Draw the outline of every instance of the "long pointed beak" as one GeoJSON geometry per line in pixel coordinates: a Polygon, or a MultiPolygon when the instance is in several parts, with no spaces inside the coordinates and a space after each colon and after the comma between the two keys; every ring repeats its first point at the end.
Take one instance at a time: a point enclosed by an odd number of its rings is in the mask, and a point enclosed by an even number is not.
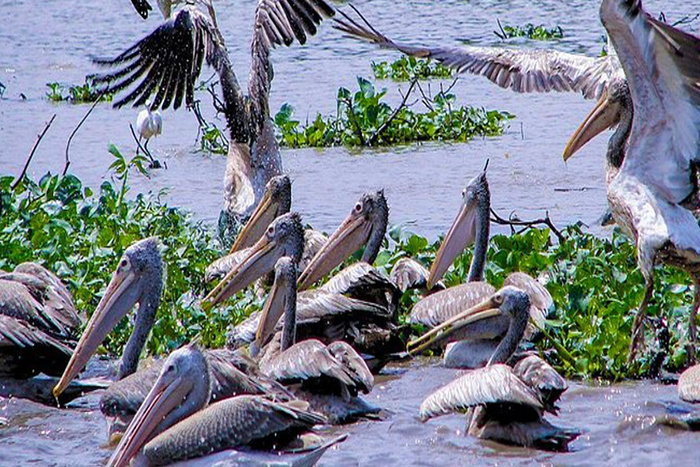
{"type": "Polygon", "coordinates": [[[161,375],[154,385],[139,409],[109,460],[108,467],[120,467],[127,466],[133,457],[140,451],[142,447],[156,435],[158,426],[168,414],[183,402],[189,389],[183,382],[183,377],[178,377],[168,383],[161,375]]]}
{"type": "Polygon", "coordinates": [[[283,253],[277,245],[269,240],[264,235],[251,249],[248,255],[222,279],[220,283],[202,300],[202,308],[209,309],[243,289],[259,278],[273,269],[276,261],[283,253]]]}
{"type": "Polygon", "coordinates": [[[372,230],[372,224],[370,220],[351,214],[338,228],[329,239],[327,243],[320,249],[300,276],[297,282],[298,290],[304,290],[330,272],[366,243],[372,230]]]}
{"type": "Polygon", "coordinates": [[[466,326],[478,321],[496,316],[501,313],[491,298],[457,315],[420,337],[408,343],[407,348],[409,354],[414,355],[418,354],[424,350],[444,341],[448,337],[466,326]]]}
{"type": "Polygon", "coordinates": [[[464,204],[453,223],[438,251],[434,262],[431,268],[427,284],[428,290],[432,289],[437,282],[439,281],[458,255],[462,253],[468,246],[474,243],[476,236],[476,223],[477,211],[474,205],[468,205],[464,204]]]}
{"type": "Polygon", "coordinates": [[[262,310],[254,341],[251,346],[250,353],[252,357],[256,357],[261,349],[267,342],[269,338],[274,332],[277,323],[284,312],[285,302],[285,294],[279,279],[275,281],[262,310]]]}
{"type": "Polygon", "coordinates": [[[564,151],[563,158],[565,162],[592,139],[604,131],[609,129],[620,122],[620,111],[619,104],[611,103],[607,96],[604,95],[571,137],[564,151]]]}
{"type": "Polygon", "coordinates": [[[100,345],[122,317],[126,315],[135,305],[141,294],[137,275],[130,270],[124,272],[117,270],[114,274],[105,292],[80,339],[62,376],[58,383],[52,390],[54,397],[58,397],[85,366],[100,345]]]}
{"type": "Polygon", "coordinates": [[[279,208],[279,203],[274,201],[267,190],[260,202],[250,218],[237,237],[229,253],[230,254],[234,252],[254,245],[257,240],[261,238],[267,228],[273,220],[277,217],[279,208]]]}

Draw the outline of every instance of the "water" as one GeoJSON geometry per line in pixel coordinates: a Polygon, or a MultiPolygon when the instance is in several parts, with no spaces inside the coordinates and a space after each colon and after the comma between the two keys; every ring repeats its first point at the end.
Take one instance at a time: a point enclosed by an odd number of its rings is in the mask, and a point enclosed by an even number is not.
{"type": "MultiPolygon", "coordinates": [[[[321,150],[282,150],[285,167],[294,180],[294,205],[317,229],[332,230],[363,191],[385,188],[391,207],[391,223],[412,222],[412,230],[433,238],[447,229],[458,207],[462,187],[490,159],[489,174],[494,208],[503,213],[515,211],[525,218],[538,217],[547,209],[557,225],[581,221],[592,225],[605,209],[602,161],[607,138],[597,138],[567,165],[560,158],[567,139],[593,106],[576,95],[518,95],[495,87],[483,78],[464,77],[454,89],[461,103],[508,111],[517,115],[504,137],[475,140],[467,144],[429,144],[360,151],[337,148],[321,150]]],[[[422,361],[412,363],[393,377],[379,382],[370,397],[392,413],[386,421],[350,426],[351,438],[323,458],[322,465],[408,464],[413,465],[515,465],[536,463],[546,465],[598,465],[604,463],[631,465],[697,464],[693,449],[697,437],[654,425],[653,417],[665,413],[666,402],[677,401],[676,388],[643,382],[600,387],[574,383],[561,402],[562,412],[556,423],[586,432],[572,445],[573,453],[554,454],[501,446],[464,437],[464,419],[451,415],[422,424],[417,419],[417,409],[426,394],[455,377],[456,371],[432,367],[422,361]]],[[[34,177],[62,170],[66,140],[89,107],[51,104],[44,98],[47,82],[81,83],[86,74],[96,71],[88,55],[112,56],[158,25],[158,14],[143,23],[126,0],[110,3],[110,9],[79,0],[14,1],[0,0],[0,11],[5,19],[0,30],[0,80],[8,87],[0,106],[0,173],[18,174],[38,133],[54,112],[58,117],[37,152],[28,173],[34,177]]],[[[498,45],[496,18],[507,24],[540,23],[563,26],[566,37],[557,44],[558,49],[597,55],[602,45],[596,2],[588,0],[424,1],[356,0],[356,4],[387,36],[428,44],[455,44],[461,38],[481,45],[498,45]]],[[[0,399],[0,465],[94,465],[106,460],[106,424],[93,402],[82,410],[59,410],[17,399],[0,399]]],[[[326,24],[307,46],[274,51],[276,78],[273,85],[271,108],[277,110],[284,101],[294,105],[297,117],[333,112],[337,87],[355,88],[355,76],[371,77],[370,61],[394,60],[398,55],[344,38],[326,24]]],[[[168,202],[192,211],[197,218],[212,223],[221,207],[221,181],[226,158],[198,153],[193,147],[197,132],[194,116],[184,111],[164,113],[164,135],[149,144],[157,158],[165,161],[169,169],[154,171],[150,179],[134,175],[133,191],[169,191],[168,202]]],[[[76,136],[71,147],[71,170],[93,187],[109,176],[108,141],[127,151],[135,149],[128,124],[135,121],[137,110],[115,110],[100,104],[76,136]]],[[[254,0],[221,0],[216,2],[221,25],[240,79],[247,79],[250,27],[254,0]]],[[[650,12],[662,10],[673,20],[699,9],[688,2],[656,1],[644,1],[650,12]]],[[[395,85],[386,82],[392,102],[400,98],[395,85]]]]}

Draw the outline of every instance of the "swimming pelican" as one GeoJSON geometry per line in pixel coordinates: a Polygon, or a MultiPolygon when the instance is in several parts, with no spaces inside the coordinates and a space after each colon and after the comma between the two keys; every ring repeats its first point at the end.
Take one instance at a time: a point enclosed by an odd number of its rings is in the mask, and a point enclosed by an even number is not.
{"type": "MultiPolygon", "coordinates": [[[[218,461],[249,465],[267,465],[284,460],[284,442],[326,421],[322,417],[307,410],[307,404],[298,401],[288,402],[275,402],[259,396],[236,396],[209,405],[211,386],[207,359],[196,346],[189,345],[172,353],[165,363],[155,383],[108,463],[112,467],[122,467],[130,464],[133,458],[140,465],[163,465],[213,454],[221,451],[234,449],[223,459],[219,456],[204,459],[211,465],[218,461]],[[269,455],[251,450],[249,446],[257,444],[256,449],[274,449],[269,455]]],[[[317,459],[329,445],[323,445],[320,451],[313,451],[305,455],[317,459]]]]}
{"type": "MultiPolygon", "coordinates": [[[[118,367],[117,380],[105,391],[100,402],[101,410],[110,421],[110,434],[120,431],[129,421],[143,401],[162,368],[163,360],[154,361],[150,367],[136,372],[139,358],[155,320],[163,286],[163,269],[158,239],[152,237],[140,241],[127,248],[100,302],[67,364],[60,367],[65,369],[60,380],[53,389],[53,393],[57,398],[84,367],[108,334],[138,302],[138,310],[133,331],[126,345],[118,367]]],[[[243,357],[226,350],[212,350],[205,353],[212,372],[212,394],[215,399],[243,393],[261,394],[269,392],[264,384],[248,371],[243,357]]]]}
{"type": "Polygon", "coordinates": [[[254,341],[251,346],[251,356],[261,355],[260,368],[263,373],[284,384],[300,383],[301,387],[293,393],[298,397],[309,402],[311,410],[323,414],[332,423],[343,423],[364,415],[377,413],[379,409],[368,404],[357,396],[358,392],[370,393],[374,382],[372,374],[362,358],[350,345],[341,340],[335,340],[327,345],[313,338],[297,342],[297,269],[295,261],[288,257],[282,257],[276,262],[274,283],[261,314],[254,341]],[[281,332],[275,333],[282,316],[283,324],[281,332]],[[263,347],[274,334],[271,344],[263,347]]]}
{"type": "Polygon", "coordinates": [[[641,2],[603,0],[600,10],[601,19],[616,50],[627,78],[625,85],[610,89],[572,137],[564,153],[564,160],[568,159],[590,139],[609,127],[617,125],[617,130],[610,140],[607,153],[607,197],[615,220],[636,242],[639,266],[645,280],[645,292],[633,325],[629,360],[634,361],[644,338],[644,326],[646,311],[653,295],[654,267],[659,262],[688,271],[696,288],[689,321],[689,360],[693,363],[697,335],[695,322],[700,300],[700,230],[691,210],[698,207],[697,167],[700,145],[700,90],[697,85],[700,80],[700,39],[655,19],[642,9],[641,2]]]}
{"type": "Polygon", "coordinates": [[[204,60],[217,71],[222,91],[225,115],[230,133],[230,144],[226,172],[224,178],[224,200],[223,223],[232,229],[248,217],[262,197],[267,182],[273,177],[282,173],[282,163],[269,111],[269,94],[273,73],[269,57],[271,49],[279,45],[290,45],[295,39],[302,44],[306,42],[307,35],[314,35],[322,19],[335,15],[334,9],[323,0],[259,0],[256,8],[251,50],[252,59],[247,97],[243,95],[234,72],[222,37],[218,29],[206,16],[191,5],[185,6],[153,32],[113,59],[95,61],[101,65],[120,68],[115,71],[94,77],[94,82],[108,92],[119,92],[138,82],[128,94],[115,102],[113,106],[118,107],[133,101],[135,106],[140,106],[153,95],[152,110],[180,107],[184,100],[188,107],[194,105],[194,89],[204,60]]]}
{"type": "MultiPolygon", "coordinates": [[[[475,245],[466,283],[437,292],[422,299],[414,305],[409,318],[409,322],[431,327],[437,326],[464,310],[473,306],[496,292],[495,288],[484,281],[484,271],[488,246],[490,221],[490,193],[485,170],[473,179],[462,192],[463,204],[438,251],[427,282],[429,288],[439,280],[462,251],[471,244],[475,245]]],[[[454,342],[449,344],[444,356],[445,365],[449,367],[472,368],[484,366],[503,336],[497,333],[505,329],[502,324],[504,317],[500,315],[481,322],[483,327],[493,324],[496,334],[485,336],[483,331],[479,331],[480,339],[470,335],[453,336],[454,342]]],[[[527,274],[520,272],[513,272],[504,279],[504,286],[513,285],[525,291],[529,294],[530,312],[533,321],[539,326],[543,326],[546,315],[553,304],[552,297],[544,286],[527,274]]],[[[532,326],[527,333],[528,337],[536,331],[532,326]]]]}
{"type": "Polygon", "coordinates": [[[503,336],[490,358],[486,367],[469,371],[428,396],[420,405],[420,417],[422,421],[449,413],[469,411],[467,433],[480,438],[494,440],[502,443],[555,451],[566,451],[568,445],[579,433],[553,426],[543,418],[545,411],[557,415],[558,409],[555,404],[568,386],[565,380],[549,365],[537,356],[529,356],[511,367],[506,364],[514,353],[524,335],[530,316],[530,304],[528,294],[514,286],[506,286],[483,302],[467,310],[408,345],[410,353],[414,353],[467,328],[479,327],[479,323],[494,317],[502,317],[503,336]]]}

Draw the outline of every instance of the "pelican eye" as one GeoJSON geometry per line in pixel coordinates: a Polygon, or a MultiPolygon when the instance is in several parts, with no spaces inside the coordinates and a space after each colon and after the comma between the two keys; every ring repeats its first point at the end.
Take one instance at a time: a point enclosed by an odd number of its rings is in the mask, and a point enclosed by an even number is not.
{"type": "Polygon", "coordinates": [[[274,226],[269,226],[267,230],[267,234],[270,236],[273,236],[275,234],[275,230],[274,226]]]}
{"type": "Polygon", "coordinates": [[[359,202],[355,205],[354,210],[357,214],[358,213],[362,212],[363,208],[363,204],[360,202],[359,202]]]}
{"type": "Polygon", "coordinates": [[[128,262],[126,258],[123,258],[120,263],[118,267],[123,269],[128,267],[128,262]]]}
{"type": "Polygon", "coordinates": [[[493,300],[494,303],[499,306],[503,303],[503,297],[500,295],[494,295],[492,300],[493,300]]]}

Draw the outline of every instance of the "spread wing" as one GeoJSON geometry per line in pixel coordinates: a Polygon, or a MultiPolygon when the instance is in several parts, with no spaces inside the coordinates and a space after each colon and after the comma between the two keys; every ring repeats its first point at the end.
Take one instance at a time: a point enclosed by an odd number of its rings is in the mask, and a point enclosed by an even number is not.
{"type": "Polygon", "coordinates": [[[355,20],[341,12],[345,19],[336,19],[336,28],[354,37],[419,58],[433,59],[461,73],[467,73],[484,76],[502,88],[509,88],[518,93],[535,92],[568,91],[581,92],[586,99],[599,98],[607,88],[608,83],[621,72],[619,63],[614,55],[595,58],[553,50],[533,49],[512,49],[493,47],[426,47],[414,46],[394,41],[382,34],[370,24],[359,13],[360,21],[355,20]]]}
{"type": "Polygon", "coordinates": [[[143,19],[147,19],[149,13],[152,9],[152,7],[147,0],[131,0],[134,7],[139,14],[143,19]]]}
{"type": "Polygon", "coordinates": [[[656,20],[643,10],[639,1],[605,0],[601,7],[601,19],[609,33],[627,77],[634,104],[634,120],[627,153],[622,169],[634,175],[653,188],[668,202],[678,204],[697,192],[697,181],[695,175],[695,165],[699,159],[700,143],[700,53],[700,39],[671,26],[656,20]]]}

